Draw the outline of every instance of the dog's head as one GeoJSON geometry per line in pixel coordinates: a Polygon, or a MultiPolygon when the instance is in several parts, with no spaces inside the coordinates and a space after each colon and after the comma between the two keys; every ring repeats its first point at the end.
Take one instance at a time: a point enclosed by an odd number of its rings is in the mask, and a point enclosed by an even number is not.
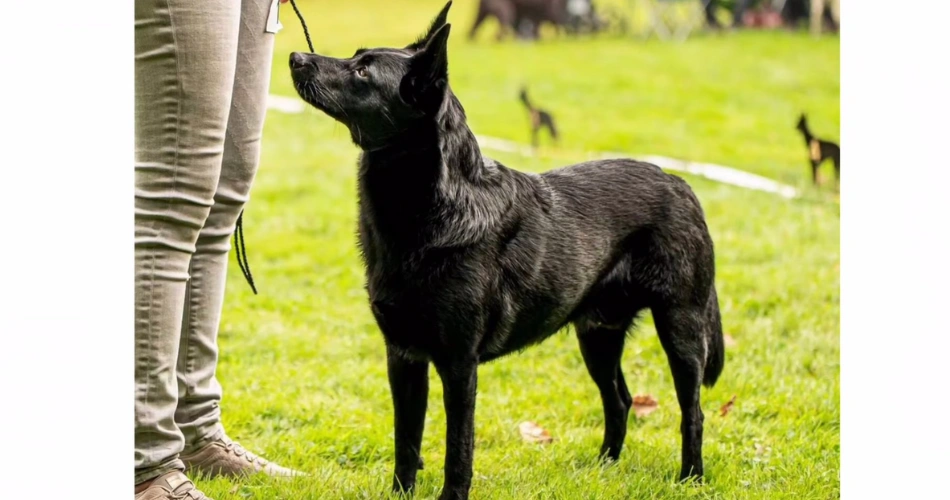
{"type": "Polygon", "coordinates": [[[807,127],[807,123],[805,114],[801,113],[798,121],[796,125],[796,128],[801,131],[805,131],[807,127]]]}
{"type": "Polygon", "coordinates": [[[314,54],[295,52],[290,55],[291,74],[298,94],[307,102],[348,127],[354,142],[366,151],[383,147],[425,119],[430,119],[438,113],[448,88],[447,63],[447,42],[451,25],[445,22],[452,1],[449,1],[431,24],[426,33],[415,42],[403,48],[358,49],[351,58],[340,59],[314,54]]]}

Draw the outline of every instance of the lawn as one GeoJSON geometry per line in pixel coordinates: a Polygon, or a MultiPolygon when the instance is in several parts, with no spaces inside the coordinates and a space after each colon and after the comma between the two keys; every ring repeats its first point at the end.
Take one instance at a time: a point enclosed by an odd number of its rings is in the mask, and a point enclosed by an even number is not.
{"type": "MultiPolygon", "coordinates": [[[[667,363],[648,314],[626,345],[623,367],[632,393],[656,396],[660,408],[641,419],[632,417],[621,461],[604,467],[595,461],[603,433],[601,401],[581,359],[573,333],[567,331],[526,352],[480,368],[473,499],[763,498],[826,499],[839,497],[839,209],[832,190],[808,188],[807,151],[793,127],[800,111],[807,110],[815,132],[837,140],[839,117],[839,39],[815,39],[804,33],[737,33],[701,36],[682,44],[616,38],[495,43],[491,23],[473,43],[464,39],[476,4],[457,0],[451,14],[450,70],[452,87],[464,105],[475,133],[521,142],[528,141],[528,118],[516,100],[518,87],[527,82],[534,100],[555,112],[563,133],[562,144],[531,158],[485,151],[510,167],[537,172],[585,158],[585,151],[605,150],[662,155],[731,165],[804,188],[805,196],[792,200],[687,176],[703,204],[717,249],[717,279],[725,332],[732,338],[723,375],[715,388],[704,390],[706,484],[700,487],[675,484],[680,461],[679,412],[667,363]],[[523,443],[516,427],[524,420],[536,421],[556,438],[551,445],[523,443]],[[723,418],[718,409],[735,394],[735,408],[723,418]]],[[[230,435],[265,456],[310,473],[311,477],[290,481],[257,477],[241,481],[199,480],[198,485],[214,499],[387,498],[393,463],[392,418],[383,342],[367,305],[355,239],[355,164],[357,152],[344,128],[316,111],[299,114],[270,113],[265,129],[262,163],[244,220],[249,259],[261,295],[253,295],[236,266],[232,266],[221,328],[219,377],[224,387],[223,420],[230,435]]],[[[347,57],[359,46],[399,46],[414,40],[442,5],[440,1],[330,3],[300,0],[318,52],[347,57]]],[[[441,386],[433,371],[423,451],[426,467],[419,475],[416,499],[436,498],[441,484],[445,426],[441,386]]],[[[286,64],[289,52],[307,47],[289,4],[281,12],[285,29],[277,36],[272,93],[294,96],[286,64]]]]}

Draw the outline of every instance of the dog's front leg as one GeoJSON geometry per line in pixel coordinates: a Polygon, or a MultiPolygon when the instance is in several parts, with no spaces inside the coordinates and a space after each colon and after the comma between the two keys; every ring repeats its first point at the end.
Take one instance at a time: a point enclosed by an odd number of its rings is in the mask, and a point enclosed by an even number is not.
{"type": "Polygon", "coordinates": [[[477,382],[477,359],[472,359],[456,360],[446,363],[436,363],[436,368],[443,382],[444,402],[447,421],[446,444],[446,453],[444,471],[445,476],[442,492],[438,500],[468,500],[473,470],[474,432],[474,418],[477,382]]]}
{"type": "Polygon", "coordinates": [[[410,361],[395,353],[392,348],[387,347],[388,373],[394,406],[395,470],[393,484],[393,491],[410,491],[414,486],[417,470],[422,468],[421,445],[423,434],[428,392],[428,361],[410,361]]]}

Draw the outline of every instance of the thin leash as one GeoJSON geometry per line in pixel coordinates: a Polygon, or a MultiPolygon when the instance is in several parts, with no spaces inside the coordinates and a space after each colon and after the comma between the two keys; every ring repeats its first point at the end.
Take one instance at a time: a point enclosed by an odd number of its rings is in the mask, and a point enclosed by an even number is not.
{"type": "Polygon", "coordinates": [[[237,220],[235,232],[234,234],[236,255],[239,267],[255,295],[258,293],[247,261],[246,247],[244,242],[243,215],[244,211],[242,210],[237,220]]]}
{"type": "Polygon", "coordinates": [[[307,43],[311,53],[315,52],[309,33],[307,25],[301,12],[297,6],[295,0],[289,0],[302,26],[304,34],[306,38],[307,43]]]}
{"type": "MultiPolygon", "coordinates": [[[[244,238],[243,219],[244,210],[242,210],[237,220],[234,235],[236,255],[239,267],[243,275],[250,286],[254,294],[257,295],[257,290],[249,266],[244,238]]],[[[289,0],[302,26],[310,52],[313,53],[314,49],[307,25],[301,12],[296,4],[296,0],[289,0]]]]}

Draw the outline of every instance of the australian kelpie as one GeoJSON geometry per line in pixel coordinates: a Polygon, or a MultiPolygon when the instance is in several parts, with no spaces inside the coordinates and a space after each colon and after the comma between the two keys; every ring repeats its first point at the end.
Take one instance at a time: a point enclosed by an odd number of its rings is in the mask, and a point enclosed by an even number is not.
{"type": "Polygon", "coordinates": [[[394,490],[411,490],[416,480],[428,394],[428,367],[431,362],[443,383],[447,430],[442,499],[468,499],[473,474],[474,422],[478,365],[522,350],[573,324],[585,364],[600,393],[606,418],[601,455],[617,460],[623,445],[632,400],[620,364],[625,337],[640,311],[651,309],[661,344],[667,354],[681,412],[682,460],[681,479],[703,475],[701,385],[714,385],[724,366],[724,346],[714,275],[713,244],[700,203],[686,182],[650,164],[628,159],[595,160],[537,175],[516,171],[482,155],[462,107],[448,84],[447,42],[451,25],[445,23],[451,1],[432,23],[426,34],[406,47],[361,49],[343,60],[309,53],[291,53],[290,66],[296,90],[305,101],[345,125],[362,153],[358,163],[359,243],[365,266],[369,304],[385,340],[395,424],[394,490]]]}
{"type": "Polygon", "coordinates": [[[805,114],[802,113],[799,118],[796,127],[802,135],[805,141],[808,151],[809,160],[814,185],[818,186],[818,178],[817,174],[820,164],[827,160],[832,160],[835,172],[836,181],[840,182],[840,146],[833,142],[816,138],[811,132],[808,126],[805,114]]]}
{"type": "Polygon", "coordinates": [[[534,147],[538,147],[538,136],[541,129],[546,128],[554,141],[558,141],[558,134],[553,117],[549,111],[535,107],[529,99],[526,88],[522,88],[519,95],[521,101],[528,111],[531,125],[531,142],[534,147]]]}

